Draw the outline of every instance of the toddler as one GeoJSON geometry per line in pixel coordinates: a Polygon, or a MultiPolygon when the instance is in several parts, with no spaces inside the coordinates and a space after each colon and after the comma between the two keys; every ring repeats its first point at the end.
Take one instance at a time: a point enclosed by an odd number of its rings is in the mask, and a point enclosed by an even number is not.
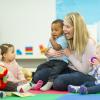
{"type": "Polygon", "coordinates": [[[93,69],[89,74],[93,76],[94,78],[95,76],[96,81],[94,82],[87,82],[80,86],[76,86],[70,85],[68,87],[68,91],[71,92],[79,92],[81,94],[87,94],[96,93],[100,92],[100,45],[98,45],[97,48],[96,52],[97,56],[96,57],[92,57],[90,61],[90,62],[93,66],[93,69]]]}
{"type": "MultiPolygon", "coordinates": [[[[47,90],[51,89],[52,85],[53,85],[53,81],[57,76],[59,74],[64,70],[65,70],[68,63],[68,61],[67,57],[62,55],[63,56],[57,57],[55,57],[51,56],[53,57],[48,57],[48,58],[46,62],[38,66],[36,72],[45,68],[50,68],[51,72],[47,83],[42,87],[42,85],[45,83],[41,80],[40,79],[34,87],[34,89],[39,89],[43,91],[47,91],[47,90]]],[[[51,29],[52,33],[51,31],[51,36],[49,40],[48,46],[47,48],[42,50],[42,52],[44,52],[47,57],[46,52],[47,54],[48,50],[52,48],[56,50],[62,50],[68,47],[67,41],[63,33],[63,20],[58,19],[54,21],[53,21],[51,25],[51,29]]],[[[40,49],[44,48],[40,46],[40,49]]]]}
{"type": "Polygon", "coordinates": [[[13,45],[11,44],[2,44],[1,46],[0,44],[1,56],[0,54],[1,60],[0,64],[1,64],[7,68],[8,70],[8,74],[7,75],[8,77],[7,82],[8,80],[7,85],[3,90],[4,91],[14,91],[23,92],[24,91],[23,88],[25,89],[26,88],[22,86],[25,84],[27,84],[27,88],[28,86],[32,86],[32,85],[30,82],[29,85],[25,79],[24,74],[23,74],[21,69],[17,62],[16,63],[15,56],[15,50],[13,45]]]}

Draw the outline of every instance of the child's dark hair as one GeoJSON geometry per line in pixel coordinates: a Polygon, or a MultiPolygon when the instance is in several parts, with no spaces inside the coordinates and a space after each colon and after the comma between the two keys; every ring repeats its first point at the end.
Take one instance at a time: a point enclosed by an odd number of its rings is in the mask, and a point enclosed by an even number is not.
{"type": "Polygon", "coordinates": [[[63,29],[63,24],[64,26],[63,21],[62,19],[57,19],[53,21],[52,24],[57,23],[59,23],[63,29]]]}
{"type": "Polygon", "coordinates": [[[6,52],[7,54],[7,52],[10,47],[15,47],[11,44],[2,44],[1,46],[0,44],[1,53],[2,57],[6,52]]]}

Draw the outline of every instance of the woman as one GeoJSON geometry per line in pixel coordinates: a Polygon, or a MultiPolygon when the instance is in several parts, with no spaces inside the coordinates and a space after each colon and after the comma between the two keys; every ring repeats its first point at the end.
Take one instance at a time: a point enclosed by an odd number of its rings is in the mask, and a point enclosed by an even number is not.
{"type": "MultiPolygon", "coordinates": [[[[84,22],[82,16],[80,16],[80,14],[76,12],[72,13],[70,13],[66,16],[65,16],[64,20],[64,24],[63,29],[65,36],[67,39],[69,44],[69,48],[67,48],[61,51],[56,51],[52,49],[51,49],[47,52],[47,56],[49,57],[54,56],[58,57],[62,55],[66,55],[68,57],[69,61],[69,63],[67,67],[66,65],[66,70],[59,75],[58,76],[54,81],[53,85],[53,89],[60,90],[67,90],[67,86],[70,84],[76,85],[80,85],[87,81],[94,81],[95,79],[91,76],[88,75],[92,68],[90,62],[89,64],[89,59],[94,55],[96,47],[96,43],[95,42],[90,36],[85,23],[84,22]]],[[[34,77],[34,80],[37,81],[41,79],[45,81],[46,82],[50,73],[50,69],[44,69],[37,72],[34,77]]]]}

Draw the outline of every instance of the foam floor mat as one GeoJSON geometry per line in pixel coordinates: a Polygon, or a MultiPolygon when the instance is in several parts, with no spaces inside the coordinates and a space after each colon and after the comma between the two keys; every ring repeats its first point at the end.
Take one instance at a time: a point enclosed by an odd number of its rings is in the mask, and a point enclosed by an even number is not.
{"type": "Polygon", "coordinates": [[[67,94],[69,92],[65,91],[61,91],[51,90],[46,91],[34,90],[32,90],[28,91],[34,94],[67,94]]]}
{"type": "Polygon", "coordinates": [[[36,95],[28,97],[18,97],[16,96],[6,97],[2,99],[0,99],[1,100],[26,100],[24,99],[29,100],[56,100],[63,95],[65,94],[36,94],[36,95]]]}
{"type": "Polygon", "coordinates": [[[69,93],[69,94],[64,95],[58,98],[57,100],[90,100],[88,99],[93,100],[100,100],[100,94],[89,94],[85,95],[77,94],[73,94],[69,93]]]}

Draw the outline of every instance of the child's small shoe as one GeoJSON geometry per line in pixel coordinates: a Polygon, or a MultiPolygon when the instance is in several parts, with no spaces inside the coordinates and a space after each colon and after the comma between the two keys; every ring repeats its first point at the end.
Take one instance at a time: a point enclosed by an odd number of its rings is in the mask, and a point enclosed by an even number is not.
{"type": "Polygon", "coordinates": [[[2,91],[0,91],[0,98],[2,98],[6,97],[6,93],[2,91]]]}
{"type": "Polygon", "coordinates": [[[79,90],[80,86],[78,86],[68,85],[68,92],[75,93],[77,93],[79,90]]]}
{"type": "Polygon", "coordinates": [[[87,87],[86,87],[83,85],[82,85],[79,90],[79,93],[82,94],[88,94],[87,87]]]}
{"type": "Polygon", "coordinates": [[[41,86],[42,88],[43,83],[42,79],[41,81],[40,79],[35,85],[33,88],[35,90],[40,90],[41,86]]]}
{"type": "Polygon", "coordinates": [[[17,87],[17,91],[22,93],[25,92],[29,91],[33,86],[34,88],[34,84],[30,82],[25,84],[24,84],[17,87]]]}

